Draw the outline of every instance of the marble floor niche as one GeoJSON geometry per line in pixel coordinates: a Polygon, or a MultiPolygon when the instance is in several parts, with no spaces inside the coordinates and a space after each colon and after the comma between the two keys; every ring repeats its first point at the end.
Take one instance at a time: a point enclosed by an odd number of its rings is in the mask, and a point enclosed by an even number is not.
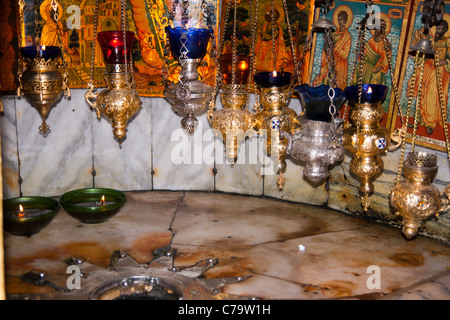
{"type": "Polygon", "coordinates": [[[168,246],[174,249],[174,266],[190,266],[204,259],[215,258],[218,263],[203,274],[204,279],[213,279],[242,276],[244,280],[225,285],[221,290],[223,294],[235,297],[268,300],[371,299],[395,299],[450,300],[450,247],[435,240],[421,236],[409,241],[402,236],[400,230],[360,219],[332,210],[274,199],[212,192],[156,191],[126,192],[127,201],[117,215],[100,224],[84,224],[68,215],[63,208],[46,228],[30,237],[15,236],[5,232],[6,292],[9,299],[55,291],[51,287],[28,284],[20,277],[30,271],[43,272],[47,275],[62,275],[66,277],[67,260],[74,257],[103,268],[107,268],[115,251],[122,250],[139,263],[146,263],[152,260],[154,250],[168,246]]]}

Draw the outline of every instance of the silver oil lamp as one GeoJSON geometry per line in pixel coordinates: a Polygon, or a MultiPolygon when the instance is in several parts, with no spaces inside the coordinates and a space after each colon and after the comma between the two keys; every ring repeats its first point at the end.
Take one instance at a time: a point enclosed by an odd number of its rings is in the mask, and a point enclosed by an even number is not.
{"type": "Polygon", "coordinates": [[[300,97],[300,103],[302,107],[302,114],[297,119],[301,125],[302,129],[299,133],[299,137],[294,139],[292,135],[284,132],[281,134],[289,140],[287,148],[287,153],[294,158],[305,163],[303,174],[305,178],[314,184],[321,184],[329,177],[329,167],[338,162],[343,160],[345,154],[345,150],[342,144],[343,132],[342,126],[343,120],[334,116],[342,106],[346,99],[344,92],[338,88],[331,88],[326,85],[322,85],[315,87],[311,87],[306,84],[295,87],[300,97]]]}
{"type": "MultiPolygon", "coordinates": [[[[163,93],[175,114],[183,117],[181,121],[182,128],[191,133],[195,130],[195,126],[198,121],[194,115],[206,111],[209,102],[213,96],[215,89],[199,80],[198,66],[206,55],[209,42],[215,42],[214,37],[214,33],[209,19],[210,13],[203,7],[205,17],[208,23],[209,28],[187,28],[188,18],[188,1],[182,1],[182,10],[181,27],[174,27],[168,26],[165,28],[166,34],[166,47],[170,48],[170,52],[173,58],[177,60],[178,64],[181,69],[178,82],[167,85],[163,93]]],[[[175,6],[180,2],[175,0],[170,19],[171,21],[175,14],[175,6]]],[[[215,43],[211,45],[215,47],[215,43]]]]}

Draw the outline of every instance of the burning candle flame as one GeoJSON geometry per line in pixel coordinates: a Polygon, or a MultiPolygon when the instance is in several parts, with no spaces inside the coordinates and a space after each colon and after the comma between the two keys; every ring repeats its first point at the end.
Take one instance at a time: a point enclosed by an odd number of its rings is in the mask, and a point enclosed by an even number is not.
{"type": "Polygon", "coordinates": [[[42,45],[41,49],[44,50],[46,50],[46,46],[44,45],[42,45]]]}
{"type": "Polygon", "coordinates": [[[246,70],[248,67],[248,65],[246,61],[241,61],[239,65],[239,69],[244,70],[246,70]]]}
{"type": "Polygon", "coordinates": [[[103,194],[100,202],[100,205],[104,205],[105,203],[105,197],[103,194]]]}
{"type": "Polygon", "coordinates": [[[277,77],[277,72],[275,71],[273,71],[272,75],[274,76],[272,77],[277,77]]]}
{"type": "Polygon", "coordinates": [[[24,217],[25,213],[24,215],[24,209],[22,205],[20,203],[19,205],[19,209],[20,213],[19,211],[18,216],[19,217],[21,218],[24,217]]]}
{"type": "Polygon", "coordinates": [[[372,91],[371,87],[368,87],[367,93],[370,94],[372,93],[372,91]]]}

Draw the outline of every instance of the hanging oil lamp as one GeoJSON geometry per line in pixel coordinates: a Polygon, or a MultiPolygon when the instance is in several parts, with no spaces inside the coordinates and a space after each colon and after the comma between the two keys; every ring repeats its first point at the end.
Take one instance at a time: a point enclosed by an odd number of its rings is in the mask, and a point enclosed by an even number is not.
{"type": "MultiPolygon", "coordinates": [[[[368,12],[359,23],[355,57],[352,73],[352,79],[357,79],[357,84],[348,86],[344,90],[348,99],[348,104],[350,111],[348,118],[349,122],[344,123],[344,130],[343,143],[345,148],[353,154],[350,164],[350,172],[360,180],[359,191],[362,206],[364,211],[367,211],[370,205],[370,201],[369,197],[374,191],[374,186],[373,181],[380,176],[384,168],[384,164],[381,158],[381,154],[388,150],[393,150],[389,147],[391,139],[387,129],[380,124],[384,113],[382,105],[387,96],[388,88],[386,85],[378,84],[371,84],[363,83],[362,75],[364,66],[366,49],[365,36],[367,29],[367,24],[370,17],[374,14],[373,10],[368,10],[368,12]],[[359,73],[358,77],[355,77],[355,72],[359,73]]],[[[389,69],[392,73],[389,48],[387,46],[387,41],[384,30],[385,24],[380,22],[383,43],[388,55],[389,69]]],[[[397,87],[393,81],[393,87],[395,94],[395,101],[398,102],[398,96],[397,87]]],[[[348,107],[344,113],[344,120],[347,119],[348,107]]],[[[368,6],[374,5],[372,1],[367,1],[368,6]]]]}
{"type": "Polygon", "coordinates": [[[281,135],[281,131],[294,135],[299,128],[299,123],[297,119],[297,113],[293,110],[287,107],[287,105],[293,93],[288,89],[291,82],[292,73],[287,72],[259,72],[254,75],[254,80],[259,92],[259,102],[263,108],[255,114],[256,128],[260,134],[267,134],[266,152],[270,157],[274,156],[278,158],[278,164],[277,173],[279,176],[277,180],[278,187],[281,189],[285,181],[284,173],[286,169],[286,164],[287,148],[289,144],[289,140],[281,135]]]}
{"type": "MultiPolygon", "coordinates": [[[[238,2],[234,1],[234,13],[233,36],[232,42],[233,54],[223,54],[220,58],[217,70],[216,81],[216,86],[221,86],[220,97],[222,105],[222,109],[214,110],[214,103],[215,99],[211,99],[211,104],[207,114],[209,122],[212,128],[218,130],[222,137],[225,147],[227,157],[233,161],[237,160],[239,146],[242,140],[249,135],[249,130],[255,126],[253,114],[246,109],[249,97],[249,87],[244,84],[249,82],[249,75],[254,61],[249,56],[237,55],[236,42],[236,22],[237,16],[236,11],[238,2]],[[221,76],[223,83],[219,83],[221,76]]],[[[226,32],[227,21],[226,20],[220,47],[222,52],[222,46],[226,32]]],[[[227,12],[226,16],[229,16],[232,1],[229,1],[227,8],[227,12]]]]}
{"type": "MultiPolygon", "coordinates": [[[[70,90],[68,84],[68,75],[64,59],[64,55],[62,51],[63,47],[59,37],[60,46],[48,46],[39,44],[39,37],[38,4],[36,0],[35,5],[35,45],[32,45],[20,48],[18,75],[19,85],[17,91],[18,97],[24,96],[31,105],[38,110],[42,118],[42,123],[39,129],[40,134],[45,138],[50,132],[50,127],[46,122],[46,120],[51,108],[57,104],[64,95],[70,98],[70,90]],[[65,69],[63,74],[58,70],[61,68],[65,69]]],[[[58,3],[54,0],[51,3],[52,8],[55,12],[56,25],[59,26],[58,3]]],[[[24,1],[20,0],[19,3],[21,21],[23,19],[24,1]]],[[[19,43],[22,44],[22,31],[19,31],[19,43]]],[[[57,29],[58,35],[62,31],[57,29]]]]}
{"type": "Polygon", "coordinates": [[[402,233],[409,239],[414,237],[418,234],[418,230],[423,224],[427,220],[433,216],[437,216],[442,213],[450,209],[450,203],[448,199],[450,192],[447,186],[442,195],[438,188],[432,184],[436,176],[438,169],[436,155],[423,152],[414,152],[409,154],[403,164],[403,172],[405,179],[392,186],[390,190],[390,204],[395,210],[397,215],[401,216],[403,221],[402,233]]]}
{"type": "Polygon", "coordinates": [[[383,172],[384,164],[380,155],[387,150],[390,139],[386,128],[380,125],[383,115],[382,105],[387,95],[387,86],[381,85],[363,84],[360,92],[357,84],[344,89],[350,106],[349,122],[344,129],[343,146],[354,155],[350,163],[350,172],[355,175],[360,179],[360,183],[359,190],[364,210],[368,209],[369,203],[368,196],[373,193],[374,189],[373,180],[383,172]]]}
{"type": "MultiPolygon", "coordinates": [[[[133,32],[125,30],[126,21],[124,0],[122,0],[122,30],[99,32],[97,38],[97,25],[94,26],[94,39],[98,40],[103,56],[105,65],[104,78],[107,88],[99,93],[94,90],[94,83],[93,79],[95,59],[95,40],[93,43],[90,80],[85,97],[88,104],[96,113],[99,119],[103,116],[110,120],[114,135],[117,139],[120,146],[126,135],[128,123],[140,108],[142,103],[138,94],[135,88],[136,86],[134,78],[132,56],[131,51],[135,36],[133,32]]],[[[98,5],[94,10],[98,15],[98,5]]]]}
{"type": "MultiPolygon", "coordinates": [[[[214,89],[200,81],[197,69],[206,54],[210,39],[212,39],[211,44],[215,41],[213,36],[214,34],[212,27],[206,28],[187,28],[188,16],[188,1],[182,1],[182,27],[173,27],[169,26],[165,28],[166,34],[166,40],[173,58],[176,59],[181,69],[178,82],[167,85],[163,93],[175,114],[183,117],[181,121],[182,128],[191,133],[195,130],[195,126],[198,121],[194,115],[204,112],[208,106],[208,101],[213,97],[214,89]]],[[[172,10],[170,20],[172,20],[175,14],[174,10],[179,1],[174,1],[174,9],[172,10]]],[[[209,11],[204,7],[207,21],[210,27],[209,16],[209,11]]]]}
{"type": "Polygon", "coordinates": [[[294,158],[298,160],[306,163],[303,172],[304,177],[308,180],[317,185],[325,181],[329,175],[329,167],[334,164],[343,160],[345,154],[345,150],[342,143],[343,135],[343,128],[342,130],[343,119],[334,117],[339,111],[346,99],[344,92],[338,88],[333,88],[326,85],[322,85],[315,87],[310,87],[306,83],[295,88],[300,97],[300,103],[302,107],[301,115],[297,119],[303,128],[299,131],[299,136],[296,140],[289,134],[283,132],[283,136],[288,138],[289,142],[287,149],[287,153],[294,158]]]}
{"type": "Polygon", "coordinates": [[[293,44],[292,32],[289,20],[289,15],[287,9],[287,1],[283,0],[283,7],[287,25],[290,45],[294,63],[294,74],[281,70],[277,70],[276,51],[274,43],[275,39],[275,35],[274,1],[271,0],[271,9],[273,64],[273,70],[269,71],[261,71],[253,74],[257,99],[255,106],[256,113],[255,118],[256,124],[255,128],[260,135],[267,134],[267,143],[265,147],[268,156],[277,158],[278,162],[277,171],[278,176],[277,181],[278,188],[282,189],[286,179],[284,175],[286,168],[287,147],[289,143],[289,139],[282,135],[282,131],[292,135],[301,128],[300,127],[296,112],[288,107],[288,104],[294,91],[295,82],[299,79],[299,69],[300,65],[297,61],[293,44]]]}
{"type": "MultiPolygon", "coordinates": [[[[402,127],[403,137],[398,169],[398,175],[395,183],[390,189],[390,203],[398,215],[402,217],[403,223],[402,232],[409,239],[416,236],[420,227],[430,218],[450,209],[450,185],[447,186],[442,194],[432,183],[436,176],[438,170],[437,161],[437,156],[423,152],[415,152],[415,141],[418,125],[420,100],[422,95],[424,64],[425,59],[433,59],[436,72],[436,80],[442,122],[447,114],[440,73],[439,57],[433,49],[429,36],[429,28],[440,23],[442,19],[443,3],[432,3],[426,2],[424,6],[422,20],[424,24],[423,34],[424,38],[420,39],[416,44],[410,47],[410,54],[414,56],[414,67],[410,82],[406,118],[409,118],[412,104],[414,99],[416,106],[412,136],[411,149],[404,161],[406,142],[405,138],[407,127],[407,122],[403,120],[402,127]],[[418,93],[414,93],[417,79],[418,93]],[[401,181],[402,173],[405,179],[401,181]]],[[[450,147],[447,126],[443,124],[448,156],[450,160],[450,147]]]]}

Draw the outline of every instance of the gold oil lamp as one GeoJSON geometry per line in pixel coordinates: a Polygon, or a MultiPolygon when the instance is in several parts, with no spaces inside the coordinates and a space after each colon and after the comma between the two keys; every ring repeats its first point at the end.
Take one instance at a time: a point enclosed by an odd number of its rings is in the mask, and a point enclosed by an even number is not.
{"type": "MultiPolygon", "coordinates": [[[[390,189],[390,203],[397,215],[401,216],[403,225],[402,232],[409,239],[415,237],[423,223],[433,216],[437,216],[450,209],[450,184],[441,193],[432,183],[436,176],[438,169],[436,155],[423,152],[415,152],[415,141],[418,125],[420,100],[422,95],[424,64],[425,59],[433,59],[436,72],[436,82],[439,99],[439,104],[442,121],[446,122],[447,113],[441,79],[441,68],[438,55],[433,49],[429,36],[429,28],[434,25],[438,25],[442,19],[443,13],[443,3],[431,3],[429,1],[424,4],[422,19],[424,26],[421,39],[415,44],[410,47],[410,54],[414,56],[414,67],[410,82],[406,112],[406,120],[409,117],[413,100],[416,100],[416,108],[414,116],[414,122],[411,145],[411,150],[404,161],[406,142],[407,121],[402,122],[402,147],[399,160],[398,175],[395,183],[390,189]],[[405,179],[401,181],[402,173],[405,179]],[[418,93],[414,92],[418,86],[418,93]]],[[[448,155],[450,160],[450,151],[449,136],[447,125],[443,125],[448,155]]]]}
{"type": "MultiPolygon", "coordinates": [[[[91,74],[87,92],[85,94],[85,99],[88,104],[96,113],[99,119],[103,116],[110,120],[114,136],[118,141],[120,146],[126,135],[128,123],[141,107],[141,102],[136,87],[133,70],[133,61],[131,51],[135,36],[133,32],[126,30],[126,11],[125,0],[121,0],[121,16],[122,30],[99,32],[97,37],[97,20],[95,20],[94,31],[94,39],[92,49],[91,74]],[[103,56],[105,65],[104,78],[107,88],[99,93],[94,89],[94,70],[95,60],[96,40],[98,40],[103,56]]],[[[95,6],[95,15],[98,16],[98,5],[95,6]]]]}
{"type": "MultiPolygon", "coordinates": [[[[252,129],[255,125],[255,121],[252,113],[247,110],[249,95],[250,81],[249,74],[254,62],[249,56],[241,55],[237,55],[236,40],[237,1],[234,1],[234,16],[232,46],[233,48],[233,54],[222,54],[217,65],[216,84],[215,92],[220,87],[220,98],[223,108],[215,111],[214,106],[215,98],[211,99],[210,104],[210,108],[207,113],[208,119],[212,128],[218,130],[222,136],[227,157],[233,161],[237,160],[239,146],[242,140],[249,135],[248,130],[252,129]],[[219,84],[221,77],[223,82],[219,84]],[[244,85],[247,81],[248,85],[244,85]]],[[[221,51],[228,22],[226,21],[224,27],[220,45],[221,51]]],[[[226,17],[230,15],[232,1],[228,2],[226,17]]]]}
{"type": "Polygon", "coordinates": [[[296,131],[300,128],[298,120],[296,119],[297,115],[295,111],[287,107],[287,105],[292,95],[292,91],[288,90],[291,80],[292,74],[288,72],[280,72],[275,71],[271,72],[259,72],[254,75],[254,80],[259,92],[259,101],[262,107],[255,115],[256,127],[255,127],[260,134],[267,134],[267,140],[266,151],[269,156],[278,156],[278,177],[277,182],[280,189],[283,187],[285,180],[284,173],[286,169],[286,164],[287,148],[289,144],[289,140],[285,137],[281,135],[281,131],[294,135],[296,131]]]}
{"type": "Polygon", "coordinates": [[[141,107],[140,97],[134,88],[131,67],[131,49],[134,39],[134,33],[127,30],[125,36],[123,31],[105,31],[98,34],[98,41],[102,51],[105,63],[104,78],[107,88],[99,93],[94,92],[93,81],[90,82],[88,90],[85,95],[86,100],[90,107],[97,112],[97,118],[105,117],[110,120],[114,135],[118,140],[120,144],[126,136],[128,122],[141,107]]]}
{"type": "MultiPolygon", "coordinates": [[[[50,132],[50,127],[46,122],[46,120],[51,108],[57,104],[64,95],[70,98],[70,90],[68,84],[68,75],[64,58],[64,49],[61,42],[60,35],[61,30],[57,30],[60,46],[40,45],[39,40],[38,3],[35,1],[35,33],[36,31],[35,45],[21,47],[20,50],[18,74],[19,85],[17,90],[17,94],[19,98],[23,95],[32,106],[37,109],[42,118],[42,123],[39,129],[40,134],[45,138],[50,132]],[[62,75],[59,68],[63,68],[63,74],[62,75]]],[[[54,0],[51,4],[57,26],[59,26],[58,3],[54,0]]],[[[24,1],[19,1],[20,18],[23,22],[24,1]]],[[[22,44],[22,30],[19,33],[19,43],[22,44]]]]}
{"type": "Polygon", "coordinates": [[[350,172],[358,177],[360,181],[359,191],[361,195],[362,202],[365,212],[368,208],[369,204],[368,196],[373,193],[374,189],[373,180],[383,173],[384,164],[380,155],[387,150],[390,139],[387,129],[380,125],[383,115],[382,104],[386,98],[388,87],[383,85],[364,84],[359,92],[358,85],[350,86],[344,89],[347,96],[350,109],[349,122],[344,129],[343,146],[354,155],[350,163],[350,172]]]}
{"type": "Polygon", "coordinates": [[[410,152],[403,164],[403,172],[405,179],[392,186],[390,190],[390,204],[395,210],[397,215],[401,216],[403,220],[403,225],[402,232],[409,240],[418,234],[418,230],[426,220],[450,209],[450,203],[448,199],[450,195],[450,190],[448,186],[442,194],[432,183],[436,176],[438,169],[436,155],[423,152],[410,152]]]}
{"type": "Polygon", "coordinates": [[[275,37],[275,18],[274,1],[271,0],[271,6],[270,17],[272,25],[272,41],[273,69],[270,71],[261,71],[254,73],[253,78],[255,85],[256,104],[255,105],[255,118],[256,124],[255,128],[261,136],[267,134],[267,143],[265,147],[268,156],[278,158],[277,179],[278,188],[282,189],[286,179],[284,174],[286,167],[287,148],[289,144],[289,140],[282,133],[294,135],[301,127],[297,119],[297,115],[295,111],[288,107],[289,103],[294,91],[294,86],[296,82],[300,78],[299,71],[301,65],[296,58],[295,51],[286,0],[282,1],[288,32],[291,51],[294,63],[294,74],[282,70],[278,70],[276,58],[275,37]]]}
{"type": "Polygon", "coordinates": [[[247,103],[248,97],[245,86],[241,85],[224,85],[220,94],[220,98],[223,108],[215,111],[208,111],[208,119],[212,128],[217,130],[221,133],[224,143],[227,157],[233,161],[237,160],[239,145],[241,142],[248,134],[248,130],[251,130],[255,125],[253,114],[245,109],[247,103]]]}
{"type": "MultiPolygon", "coordinates": [[[[208,101],[210,101],[214,93],[214,88],[203,83],[199,78],[199,74],[197,69],[207,52],[208,45],[211,39],[212,48],[215,48],[214,32],[209,18],[210,13],[208,8],[202,4],[202,8],[209,28],[187,28],[189,1],[182,1],[182,10],[181,27],[173,27],[169,26],[165,28],[166,34],[166,47],[169,47],[173,58],[177,60],[178,64],[181,69],[178,82],[167,85],[163,93],[175,114],[183,117],[181,121],[182,128],[190,133],[194,132],[196,124],[198,121],[195,115],[204,112],[208,107],[208,101]]],[[[174,1],[174,5],[169,20],[173,20],[175,14],[174,10],[179,1],[174,1]]],[[[164,55],[168,55],[167,49],[164,55]]]]}
{"type": "MultiPolygon", "coordinates": [[[[363,83],[363,74],[366,50],[365,35],[368,28],[368,20],[374,13],[373,9],[369,11],[359,23],[355,58],[351,74],[353,79],[358,81],[356,85],[351,85],[345,88],[350,113],[348,117],[348,122],[344,123],[344,130],[343,143],[345,148],[353,154],[350,164],[350,172],[360,180],[359,192],[363,209],[367,211],[370,205],[369,197],[374,191],[373,181],[383,173],[384,165],[381,155],[387,151],[397,148],[400,144],[394,139],[398,138],[398,133],[389,134],[387,129],[380,124],[384,113],[382,105],[387,96],[388,88],[385,84],[371,84],[363,83]],[[391,140],[396,141],[396,145],[390,146],[391,140]],[[356,71],[359,76],[354,76],[356,71]]],[[[387,53],[392,85],[395,95],[395,103],[399,103],[399,96],[391,65],[391,57],[385,32],[386,22],[379,17],[376,19],[381,19],[380,25],[383,44],[387,53]]],[[[343,118],[346,122],[348,109],[346,107],[343,118]]],[[[367,1],[368,7],[373,5],[373,1],[367,1]]]]}

